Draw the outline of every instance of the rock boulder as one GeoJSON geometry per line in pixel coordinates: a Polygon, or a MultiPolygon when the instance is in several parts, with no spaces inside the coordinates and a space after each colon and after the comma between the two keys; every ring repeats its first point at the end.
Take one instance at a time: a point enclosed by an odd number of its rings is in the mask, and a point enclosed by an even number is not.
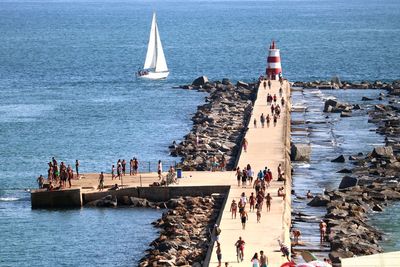
{"type": "Polygon", "coordinates": [[[208,78],[205,76],[201,76],[197,78],[192,82],[192,85],[197,86],[202,86],[209,82],[208,78]]]}
{"type": "Polygon", "coordinates": [[[311,146],[307,144],[296,144],[292,143],[291,146],[291,160],[294,161],[310,161],[311,150],[311,146]]]}

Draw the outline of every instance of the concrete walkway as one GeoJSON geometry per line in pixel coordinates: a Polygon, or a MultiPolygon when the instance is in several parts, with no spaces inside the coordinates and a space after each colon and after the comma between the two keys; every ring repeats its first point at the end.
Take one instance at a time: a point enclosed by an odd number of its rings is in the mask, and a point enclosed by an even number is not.
{"type": "MultiPolygon", "coordinates": [[[[264,251],[268,258],[269,262],[269,266],[279,266],[286,261],[279,251],[278,239],[288,241],[288,233],[284,234],[284,230],[289,231],[284,226],[283,213],[284,215],[284,202],[281,197],[277,197],[277,191],[280,186],[283,186],[283,182],[276,181],[277,177],[277,169],[279,162],[284,166],[285,154],[285,142],[286,118],[286,112],[282,109],[281,116],[275,127],[271,119],[270,127],[261,128],[260,117],[262,113],[271,115],[271,110],[266,101],[267,93],[276,94],[280,100],[279,93],[280,83],[277,81],[272,81],[272,88],[264,88],[262,82],[258,92],[258,96],[253,111],[252,117],[249,124],[249,129],[246,135],[248,142],[247,152],[242,151],[238,166],[242,169],[248,164],[250,164],[256,175],[259,170],[263,170],[265,166],[271,169],[273,174],[273,181],[266,192],[272,195],[271,211],[267,213],[265,204],[264,202],[260,224],[256,222],[256,212],[249,212],[247,204],[246,208],[249,218],[246,224],[246,229],[242,230],[241,224],[239,216],[235,219],[231,219],[230,204],[234,198],[237,203],[243,191],[248,198],[253,191],[252,186],[246,186],[246,188],[238,187],[234,176],[230,178],[232,187],[225,207],[220,225],[222,231],[220,237],[223,267],[225,262],[229,262],[229,266],[251,266],[250,262],[255,252],[264,251]],[[240,263],[237,262],[236,251],[234,244],[240,235],[246,243],[244,261],[240,263]],[[257,120],[257,129],[252,125],[255,117],[257,120]]],[[[215,245],[209,266],[218,266],[215,250],[215,245]]],[[[285,82],[283,88],[283,96],[288,100],[289,90],[289,84],[285,82]]],[[[286,105],[285,109],[289,107],[286,105]]]]}

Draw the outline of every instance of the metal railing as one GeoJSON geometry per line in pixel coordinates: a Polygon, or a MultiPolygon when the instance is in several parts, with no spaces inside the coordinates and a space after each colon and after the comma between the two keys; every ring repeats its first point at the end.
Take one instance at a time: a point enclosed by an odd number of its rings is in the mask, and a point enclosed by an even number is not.
{"type": "MultiPolygon", "coordinates": [[[[139,160],[138,168],[138,172],[140,173],[144,173],[157,172],[158,170],[158,160],[152,161],[141,161],[139,160]]],[[[176,169],[178,162],[176,161],[162,161],[162,166],[163,172],[167,172],[169,170],[170,166],[174,167],[176,169]]],[[[126,173],[129,173],[130,169],[130,163],[131,162],[127,161],[126,166],[126,173]]],[[[116,168],[116,163],[114,165],[116,168]]]]}

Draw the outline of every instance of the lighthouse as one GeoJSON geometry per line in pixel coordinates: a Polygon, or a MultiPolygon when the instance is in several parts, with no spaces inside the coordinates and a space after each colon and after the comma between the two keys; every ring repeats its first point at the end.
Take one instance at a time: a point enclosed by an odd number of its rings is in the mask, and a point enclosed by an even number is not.
{"type": "Polygon", "coordinates": [[[274,41],[273,40],[269,48],[269,52],[267,60],[266,76],[267,74],[268,79],[274,80],[278,80],[282,75],[282,70],[280,56],[280,51],[277,47],[274,41]]]}

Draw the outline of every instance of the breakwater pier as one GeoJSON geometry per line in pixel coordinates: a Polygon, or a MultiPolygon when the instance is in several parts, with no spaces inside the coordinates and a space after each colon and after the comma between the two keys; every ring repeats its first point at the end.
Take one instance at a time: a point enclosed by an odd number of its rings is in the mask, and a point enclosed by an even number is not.
{"type": "MultiPolygon", "coordinates": [[[[258,90],[249,125],[242,126],[249,129],[245,132],[246,152],[242,146],[238,155],[237,166],[243,169],[249,164],[254,172],[254,181],[259,170],[264,170],[266,166],[271,170],[273,179],[270,185],[265,191],[272,196],[271,205],[271,210],[267,211],[265,203],[261,213],[261,220],[257,222],[256,211],[250,211],[248,202],[245,209],[248,215],[245,229],[242,229],[239,213],[236,219],[231,219],[230,204],[234,199],[238,203],[243,192],[248,197],[254,190],[252,184],[238,185],[235,171],[185,171],[178,184],[169,185],[169,187],[151,187],[147,185],[158,181],[157,173],[149,173],[136,176],[124,176],[124,188],[114,191],[97,191],[98,174],[86,174],[79,180],[75,182],[72,190],[50,191],[39,190],[31,192],[32,208],[39,208],[50,207],[54,208],[67,206],[78,207],[107,195],[141,197],[154,201],[166,201],[170,198],[182,196],[204,196],[216,193],[225,195],[225,202],[217,222],[222,230],[219,239],[223,255],[222,262],[229,262],[229,266],[247,266],[255,252],[263,250],[269,260],[269,266],[278,266],[287,261],[279,250],[278,239],[290,247],[290,238],[289,234],[290,224],[290,161],[289,157],[290,145],[290,86],[288,82],[271,81],[270,87],[261,82],[258,90]],[[267,94],[281,96],[287,101],[282,105],[279,119],[274,123],[270,104],[267,103],[267,94]],[[241,263],[236,261],[236,251],[234,245],[240,235],[246,243],[244,259],[241,263]],[[262,127],[260,123],[261,114],[272,117],[270,123],[262,127]],[[279,163],[286,181],[277,181],[279,163]],[[282,186],[285,197],[278,195],[278,190],[282,186]],[[70,193],[76,195],[75,201],[65,195],[70,193]],[[258,121],[256,128],[254,124],[254,120],[258,121]]],[[[204,262],[203,266],[217,266],[215,251],[215,247],[211,246],[204,262]]],[[[121,181],[111,179],[110,175],[106,174],[105,179],[106,187],[121,181]]]]}

